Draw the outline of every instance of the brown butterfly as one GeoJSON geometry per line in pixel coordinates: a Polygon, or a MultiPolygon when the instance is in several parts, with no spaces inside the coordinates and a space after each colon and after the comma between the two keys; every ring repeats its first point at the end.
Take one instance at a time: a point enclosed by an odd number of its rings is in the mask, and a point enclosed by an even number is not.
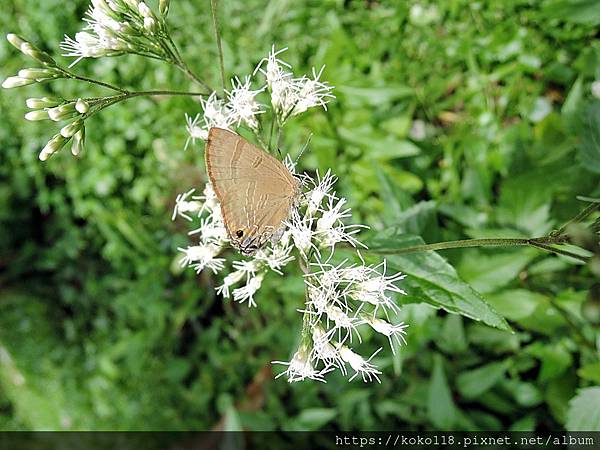
{"type": "Polygon", "coordinates": [[[207,172],[220,204],[225,226],[232,244],[245,255],[252,255],[269,241],[278,239],[283,231],[283,221],[288,218],[300,192],[300,183],[283,163],[238,135],[228,130],[214,127],[209,132],[205,153],[207,172]]]}

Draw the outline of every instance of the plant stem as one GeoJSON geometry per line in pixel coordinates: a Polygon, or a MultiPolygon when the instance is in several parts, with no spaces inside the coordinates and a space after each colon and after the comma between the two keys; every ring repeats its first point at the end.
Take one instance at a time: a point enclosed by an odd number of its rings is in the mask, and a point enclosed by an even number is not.
{"type": "Polygon", "coordinates": [[[65,69],[59,68],[59,69],[66,77],[77,80],[89,83],[98,85],[121,93],[127,93],[127,90],[121,88],[117,86],[104,82],[90,78],[78,75],[69,71],[65,69]]]}
{"type": "Polygon", "coordinates": [[[217,46],[219,59],[221,82],[222,84],[223,94],[224,96],[226,87],[225,76],[224,63],[220,30],[218,18],[218,0],[211,0],[211,11],[217,46]]]}
{"type": "Polygon", "coordinates": [[[600,203],[593,203],[589,205],[577,215],[567,222],[557,230],[553,231],[550,235],[558,235],[563,234],[569,225],[580,222],[589,216],[593,212],[597,209],[600,209],[600,203]]]}
{"type": "Polygon", "coordinates": [[[207,83],[196,75],[182,59],[178,60],[173,62],[177,68],[181,70],[189,79],[199,84],[203,87],[211,92],[214,91],[207,83]]]}
{"type": "Polygon", "coordinates": [[[100,111],[112,105],[132,98],[146,96],[204,96],[209,95],[205,92],[188,92],[182,91],[160,90],[155,90],[153,91],[124,92],[113,96],[109,96],[101,98],[95,98],[94,100],[99,102],[99,106],[89,113],[84,116],[84,120],[94,115],[100,111]]]}
{"type": "Polygon", "coordinates": [[[566,242],[565,236],[559,236],[554,239],[547,237],[529,239],[521,238],[496,238],[472,239],[449,241],[430,244],[425,244],[398,249],[376,249],[370,250],[374,253],[387,254],[403,254],[427,251],[434,251],[458,248],[479,247],[514,246],[521,246],[534,245],[534,243],[543,244],[557,244],[566,242]]]}

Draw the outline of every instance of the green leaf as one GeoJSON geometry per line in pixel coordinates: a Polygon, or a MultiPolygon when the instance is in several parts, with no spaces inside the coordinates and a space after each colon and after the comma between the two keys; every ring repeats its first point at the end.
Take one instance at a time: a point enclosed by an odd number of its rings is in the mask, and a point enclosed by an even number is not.
{"type": "Polygon", "coordinates": [[[547,298],[543,295],[523,289],[510,289],[488,296],[488,300],[496,309],[502,315],[510,320],[518,320],[526,318],[533,314],[537,307],[547,301],[547,298]]]}
{"type": "Polygon", "coordinates": [[[370,127],[351,128],[340,127],[338,131],[341,137],[349,143],[361,148],[365,153],[368,158],[385,161],[400,158],[415,156],[421,154],[421,149],[416,145],[410,141],[396,138],[388,134],[383,134],[375,131],[370,127]]]}
{"type": "Polygon", "coordinates": [[[503,361],[501,362],[493,363],[468,371],[461,373],[457,378],[457,386],[461,394],[467,398],[474,398],[486,392],[501,380],[511,361],[503,361]]]}
{"type": "Polygon", "coordinates": [[[586,380],[588,380],[596,384],[600,385],[600,362],[593,362],[595,363],[590,363],[583,366],[577,371],[578,376],[586,380]]]}
{"type": "Polygon", "coordinates": [[[568,410],[568,401],[574,396],[578,381],[573,370],[560,377],[550,381],[544,395],[547,404],[551,413],[559,423],[564,424],[568,410]]]}
{"type": "Polygon", "coordinates": [[[451,353],[460,353],[465,352],[468,348],[464,330],[462,316],[451,314],[446,317],[441,334],[441,338],[437,345],[446,352],[451,353]]]}
{"type": "Polygon", "coordinates": [[[297,416],[291,419],[286,427],[286,431],[314,431],[321,428],[335,418],[337,414],[336,410],[332,408],[309,408],[304,410],[297,416]]]}
{"type": "Polygon", "coordinates": [[[532,260],[537,256],[538,251],[531,249],[525,249],[521,248],[512,251],[493,254],[486,253],[476,250],[466,250],[458,268],[460,275],[477,290],[482,293],[486,293],[493,292],[514,280],[518,275],[527,265],[532,260]]]}
{"type": "Polygon", "coordinates": [[[582,135],[581,143],[579,147],[579,159],[583,168],[593,173],[600,174],[600,102],[595,102],[584,112],[582,135]]]}
{"type": "Polygon", "coordinates": [[[548,18],[557,19],[569,22],[580,24],[596,25],[600,24],[600,9],[597,0],[554,0],[545,2],[543,10],[548,18]]]}
{"type": "Polygon", "coordinates": [[[588,387],[580,390],[576,396],[569,402],[569,408],[567,414],[566,427],[568,431],[600,431],[600,387],[588,387]]]}
{"type": "Polygon", "coordinates": [[[526,352],[541,360],[542,366],[537,380],[541,383],[545,383],[554,378],[556,378],[563,374],[572,364],[573,360],[571,355],[567,349],[565,343],[545,344],[538,341],[527,348],[526,352]]]}
{"type": "Polygon", "coordinates": [[[346,86],[338,86],[336,90],[338,92],[345,97],[360,101],[371,106],[380,106],[383,104],[389,103],[399,99],[411,97],[413,96],[413,89],[407,86],[401,85],[395,85],[397,86],[392,86],[369,88],[346,86]]]}
{"type": "Polygon", "coordinates": [[[444,371],[442,356],[436,355],[434,361],[434,366],[429,388],[427,408],[429,418],[432,424],[437,428],[443,430],[451,430],[456,421],[456,407],[452,399],[452,395],[448,385],[444,371]]]}
{"type": "Polygon", "coordinates": [[[374,251],[385,250],[389,267],[407,274],[402,286],[408,295],[405,301],[414,302],[424,302],[452,313],[456,313],[504,330],[510,330],[509,326],[503,317],[497,313],[495,309],[485,301],[481,295],[465,282],[461,280],[455,270],[449,263],[436,253],[431,251],[397,255],[392,254],[395,250],[423,244],[422,238],[415,236],[391,232],[383,233],[368,242],[369,249],[374,251]]]}

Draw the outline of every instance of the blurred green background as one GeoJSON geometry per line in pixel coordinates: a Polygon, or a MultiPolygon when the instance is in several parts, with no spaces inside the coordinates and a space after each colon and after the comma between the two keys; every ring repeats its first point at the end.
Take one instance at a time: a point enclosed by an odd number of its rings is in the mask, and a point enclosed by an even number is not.
{"type": "MultiPolygon", "coordinates": [[[[85,151],[78,160],[65,150],[44,164],[37,161],[38,152],[57,129],[55,123],[26,123],[24,99],[45,94],[75,97],[103,92],[78,83],[55,83],[0,92],[0,429],[137,429],[366,430],[389,429],[499,430],[600,429],[597,407],[600,402],[600,288],[590,266],[530,248],[460,250],[442,253],[465,281],[477,290],[511,325],[513,333],[431,307],[408,295],[400,319],[409,323],[407,345],[394,357],[381,336],[365,336],[365,349],[387,346],[375,359],[383,372],[381,384],[349,383],[339,375],[328,376],[328,383],[306,382],[291,384],[272,378],[283,369],[268,362],[292,357],[300,331],[303,290],[300,273],[268,277],[257,297],[259,308],[251,309],[214,296],[217,277],[176,268],[177,247],[188,245],[186,221],[169,221],[175,195],[205,182],[201,145],[184,152],[184,111],[195,115],[200,105],[186,98],[137,99],[115,106],[90,120],[85,151]]],[[[421,235],[427,242],[476,237],[542,236],[587,206],[576,195],[600,197],[600,102],[591,96],[591,83],[600,77],[600,11],[595,0],[381,1],[222,1],[220,8],[227,76],[248,74],[273,45],[290,48],[283,56],[299,75],[325,63],[324,79],[336,86],[337,99],[327,113],[315,111],[297,119],[286,128],[285,149],[298,149],[313,132],[312,146],[300,162],[305,170],[332,168],[340,179],[338,188],[353,208],[356,222],[369,224],[377,235],[387,229],[421,235]]],[[[20,33],[56,56],[62,35],[79,31],[87,0],[11,0],[3,2],[0,31],[20,33]]],[[[175,38],[191,67],[217,86],[218,68],[208,1],[173,0],[169,19],[175,38]]],[[[193,88],[176,69],[134,56],[81,61],[78,72],[135,89],[193,88]]],[[[0,45],[0,65],[3,79],[32,64],[4,40],[0,45]]]]}

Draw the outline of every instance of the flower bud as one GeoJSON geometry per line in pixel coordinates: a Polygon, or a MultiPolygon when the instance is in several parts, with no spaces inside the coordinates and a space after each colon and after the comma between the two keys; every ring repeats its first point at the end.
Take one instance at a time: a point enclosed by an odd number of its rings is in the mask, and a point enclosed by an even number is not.
{"type": "Polygon", "coordinates": [[[65,126],[60,130],[60,134],[64,137],[67,138],[71,138],[76,133],[80,130],[83,125],[83,120],[79,119],[65,126]]]}
{"type": "Polygon", "coordinates": [[[6,89],[20,87],[36,83],[36,80],[32,79],[28,79],[17,76],[12,76],[7,78],[6,78],[2,84],[2,87],[6,89]]]}
{"type": "Polygon", "coordinates": [[[170,4],[170,0],[160,0],[159,3],[159,11],[162,16],[166,16],[168,13],[169,8],[170,4]]]}
{"type": "Polygon", "coordinates": [[[25,79],[42,80],[51,78],[56,77],[57,73],[54,69],[34,68],[27,68],[19,71],[18,76],[25,79]]]}
{"type": "Polygon", "coordinates": [[[32,44],[28,42],[23,42],[19,48],[21,52],[30,57],[47,66],[53,67],[57,66],[56,62],[47,53],[42,51],[32,44]]]}
{"type": "Polygon", "coordinates": [[[79,113],[84,114],[88,112],[89,108],[89,104],[84,100],[80,98],[76,101],[75,108],[79,113]]]}
{"type": "Polygon", "coordinates": [[[19,50],[20,50],[21,45],[27,42],[27,41],[18,35],[13,33],[10,33],[6,35],[6,37],[10,44],[12,45],[19,50]]]}
{"type": "Polygon", "coordinates": [[[59,150],[67,143],[68,139],[59,134],[53,136],[43,149],[41,151],[39,155],[39,159],[43,161],[47,160],[52,154],[59,150]]]}
{"type": "Polygon", "coordinates": [[[84,147],[85,139],[85,127],[82,127],[73,137],[71,149],[71,152],[74,156],[78,156],[80,154],[84,147]]]}
{"type": "Polygon", "coordinates": [[[54,121],[59,121],[69,119],[79,114],[75,109],[74,103],[72,102],[66,104],[49,109],[48,112],[50,119],[54,121]]]}
{"type": "Polygon", "coordinates": [[[156,25],[156,22],[154,18],[150,17],[145,17],[144,20],[144,27],[147,31],[151,32],[155,29],[156,25]]]}
{"type": "Polygon", "coordinates": [[[146,18],[150,18],[154,16],[151,9],[150,9],[143,1],[138,4],[138,10],[140,14],[146,18]]]}
{"type": "Polygon", "coordinates": [[[30,98],[26,100],[26,104],[28,108],[32,109],[51,108],[60,105],[64,101],[62,98],[54,97],[43,97],[41,98],[30,98]]]}
{"type": "Polygon", "coordinates": [[[31,111],[25,114],[25,119],[29,121],[31,121],[48,120],[49,118],[48,112],[45,110],[38,110],[34,111],[31,111]]]}

